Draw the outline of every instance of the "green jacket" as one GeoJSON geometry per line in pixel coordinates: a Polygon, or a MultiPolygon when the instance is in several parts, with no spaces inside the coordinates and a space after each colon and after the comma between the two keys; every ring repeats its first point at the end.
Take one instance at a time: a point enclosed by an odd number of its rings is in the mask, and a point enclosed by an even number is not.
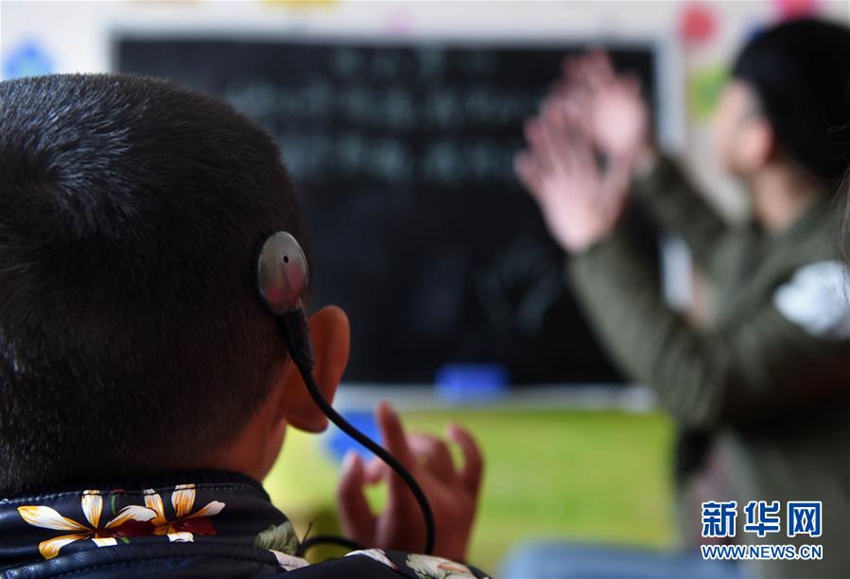
{"type": "Polygon", "coordinates": [[[694,192],[675,164],[662,160],[650,175],[635,184],[635,192],[661,227],[684,237],[696,262],[710,276],[718,294],[710,328],[695,328],[663,302],[657,280],[620,231],[568,261],[568,271],[573,287],[602,343],[627,374],[654,389],[660,405],[675,418],[682,430],[708,434],[713,454],[723,466],[731,496],[739,504],[735,542],[747,544],[823,544],[823,561],[777,561],[752,564],[758,574],[767,577],[850,577],[850,312],[846,306],[850,288],[838,288],[841,276],[832,224],[834,209],[830,198],[816,203],[785,232],[770,238],[753,226],[732,229],[694,192]],[[823,535],[819,539],[786,537],[785,504],[797,500],[823,501],[823,535]],[[782,531],[760,539],[754,533],[743,533],[745,503],[755,499],[782,502],[782,531]]]}

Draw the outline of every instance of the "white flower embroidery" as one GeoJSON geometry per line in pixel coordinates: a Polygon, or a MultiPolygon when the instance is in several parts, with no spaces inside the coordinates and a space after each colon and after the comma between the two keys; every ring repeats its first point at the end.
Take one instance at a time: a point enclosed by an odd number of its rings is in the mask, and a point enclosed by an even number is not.
{"type": "Polygon", "coordinates": [[[398,569],[397,565],[390,560],[386,555],[385,551],[378,549],[368,549],[364,550],[361,550],[349,552],[346,556],[366,556],[387,566],[392,569],[397,571],[398,569]]]}
{"type": "Polygon", "coordinates": [[[63,516],[53,508],[42,506],[22,506],[17,509],[23,520],[30,525],[51,530],[70,531],[71,533],[46,540],[39,543],[39,551],[45,559],[51,559],[57,556],[63,547],[75,541],[90,539],[99,547],[112,546],[117,544],[117,537],[123,536],[121,526],[131,521],[142,522],[151,521],[157,514],[149,508],[134,505],[125,507],[101,528],[100,521],[103,508],[103,499],[98,490],[85,490],[81,498],[81,506],[88,525],[63,516]]]}
{"type": "Polygon", "coordinates": [[[471,570],[466,566],[443,558],[425,555],[411,554],[407,556],[406,562],[407,566],[415,572],[420,579],[476,579],[471,570]]]}
{"type": "Polygon", "coordinates": [[[271,549],[269,550],[276,558],[279,566],[286,571],[290,571],[309,566],[309,562],[304,559],[283,553],[282,552],[271,549]]]}
{"type": "Polygon", "coordinates": [[[194,502],[196,497],[196,491],[193,484],[175,486],[171,499],[176,518],[170,522],[166,517],[164,505],[161,496],[152,489],[145,490],[145,505],[155,513],[155,517],[150,522],[155,526],[154,535],[165,535],[173,542],[194,542],[194,534],[205,535],[212,535],[217,534],[208,518],[221,512],[225,508],[225,503],[218,501],[212,501],[205,506],[193,513],[194,502]]]}

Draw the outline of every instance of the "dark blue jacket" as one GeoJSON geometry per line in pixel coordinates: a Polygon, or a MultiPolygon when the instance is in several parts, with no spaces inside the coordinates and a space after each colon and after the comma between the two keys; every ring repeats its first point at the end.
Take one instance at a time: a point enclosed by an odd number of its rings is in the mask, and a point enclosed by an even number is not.
{"type": "Polygon", "coordinates": [[[0,577],[110,578],[115,577],[273,577],[285,574],[287,578],[300,579],[336,577],[380,579],[481,578],[485,575],[474,568],[440,558],[376,549],[351,552],[344,557],[313,565],[296,555],[300,543],[287,517],[273,506],[259,483],[240,474],[219,472],[201,472],[148,483],[46,493],[0,500],[0,577]]]}

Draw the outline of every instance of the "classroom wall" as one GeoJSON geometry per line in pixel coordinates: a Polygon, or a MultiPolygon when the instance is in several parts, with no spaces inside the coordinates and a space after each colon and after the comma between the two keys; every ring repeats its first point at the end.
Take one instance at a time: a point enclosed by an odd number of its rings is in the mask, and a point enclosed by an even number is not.
{"type": "Polygon", "coordinates": [[[724,72],[740,44],[766,25],[794,15],[812,13],[850,24],[850,4],[845,0],[767,0],[708,2],[672,1],[495,2],[486,0],[457,2],[369,2],[353,0],[245,1],[214,2],[205,0],[160,2],[112,1],[105,2],[0,0],[0,79],[31,72],[107,71],[111,65],[110,40],[117,29],[214,31],[221,34],[303,37],[337,35],[421,39],[447,37],[455,39],[545,39],[582,38],[588,41],[657,38],[670,43],[665,68],[670,105],[665,114],[664,144],[683,156],[712,199],[733,219],[743,217],[745,205],[736,185],[719,173],[711,155],[708,122],[724,72]]]}

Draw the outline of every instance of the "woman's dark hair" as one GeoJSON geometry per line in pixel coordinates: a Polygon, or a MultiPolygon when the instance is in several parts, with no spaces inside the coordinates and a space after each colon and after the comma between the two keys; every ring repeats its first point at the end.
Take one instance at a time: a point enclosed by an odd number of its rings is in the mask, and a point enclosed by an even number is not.
{"type": "Polygon", "coordinates": [[[811,19],[801,19],[778,25],[762,33],[744,47],[733,67],[733,78],[744,81],[755,90],[764,113],[775,130],[778,141],[791,158],[809,174],[823,181],[835,182],[841,178],[850,160],[850,60],[850,29],[839,24],[811,19]]]}

